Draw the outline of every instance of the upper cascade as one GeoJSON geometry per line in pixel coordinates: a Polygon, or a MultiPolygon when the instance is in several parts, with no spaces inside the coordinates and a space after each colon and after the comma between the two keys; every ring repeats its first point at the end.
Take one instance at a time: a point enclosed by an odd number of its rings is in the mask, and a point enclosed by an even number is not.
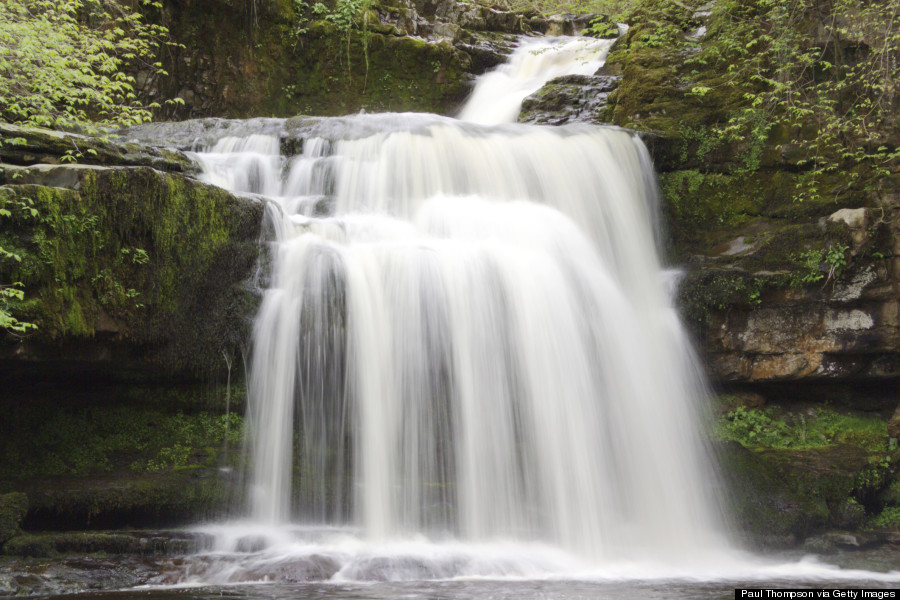
{"type": "Polygon", "coordinates": [[[537,38],[523,43],[514,52],[507,63],[481,76],[471,96],[459,114],[460,120],[488,125],[515,122],[524,99],[535,92],[552,79],[567,75],[593,75],[603,64],[615,39],[597,39],[585,37],[561,37],[557,38],[537,38]]]}

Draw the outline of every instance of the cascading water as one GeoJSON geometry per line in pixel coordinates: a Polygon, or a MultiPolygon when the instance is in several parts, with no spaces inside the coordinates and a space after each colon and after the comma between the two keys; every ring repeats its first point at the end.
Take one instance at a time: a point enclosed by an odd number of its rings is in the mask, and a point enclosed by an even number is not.
{"type": "MultiPolygon", "coordinates": [[[[389,540],[418,535],[471,542],[514,540],[546,542],[593,562],[625,557],[679,560],[720,548],[720,513],[710,494],[711,471],[698,430],[698,400],[705,396],[677,318],[665,292],[654,239],[655,183],[647,151],[636,136],[616,129],[582,126],[547,128],[514,125],[486,126],[428,115],[362,115],[335,120],[335,134],[305,139],[301,155],[281,157],[277,134],[222,138],[209,152],[198,154],[207,182],[267,197],[274,234],[269,285],[255,323],[250,388],[251,455],[250,508],[253,521],[277,525],[292,521],[354,525],[369,540],[389,540]]],[[[609,43],[569,41],[555,55],[546,41],[519,49],[502,75],[516,90],[484,93],[485,86],[497,88],[497,76],[486,77],[462,113],[467,122],[513,120],[522,98],[551,77],[568,72],[593,72],[602,62],[609,43]]]]}
{"type": "Polygon", "coordinates": [[[660,270],[655,233],[655,179],[646,150],[637,137],[618,129],[583,126],[548,128],[512,124],[523,98],[553,76],[596,71],[610,43],[569,39],[529,41],[513,54],[508,65],[480,79],[459,120],[415,113],[151,125],[152,138],[192,139],[205,181],[266,201],[270,249],[257,276],[264,298],[255,322],[249,392],[248,519],[199,527],[212,538],[207,551],[166,561],[149,584],[178,585],[273,582],[278,588],[243,588],[240,597],[441,598],[696,598],[696,584],[717,598],[748,582],[897,582],[900,572],[843,571],[814,560],[774,564],[733,550],[726,544],[714,477],[700,430],[705,389],[667,292],[673,277],[660,270]]]}

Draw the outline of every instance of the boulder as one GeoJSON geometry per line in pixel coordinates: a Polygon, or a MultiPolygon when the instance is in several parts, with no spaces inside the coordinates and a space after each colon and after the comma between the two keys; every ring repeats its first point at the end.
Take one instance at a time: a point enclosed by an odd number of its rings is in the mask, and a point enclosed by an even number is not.
{"type": "Polygon", "coordinates": [[[245,345],[257,298],[249,283],[256,262],[263,206],[260,202],[239,197],[176,173],[166,173],[147,167],[108,167],[80,164],[3,168],[0,175],[0,200],[12,213],[0,221],[0,244],[20,259],[0,262],[0,281],[23,283],[24,300],[9,303],[15,318],[38,326],[25,337],[6,336],[0,343],[0,360],[28,361],[59,360],[97,361],[122,368],[154,369],[184,374],[221,369],[221,353],[245,345]]]}

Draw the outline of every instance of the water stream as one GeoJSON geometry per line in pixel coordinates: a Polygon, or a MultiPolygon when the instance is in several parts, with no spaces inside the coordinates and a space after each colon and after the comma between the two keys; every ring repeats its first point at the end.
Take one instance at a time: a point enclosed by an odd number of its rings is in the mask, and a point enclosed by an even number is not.
{"type": "MultiPolygon", "coordinates": [[[[249,390],[250,456],[246,520],[204,528],[216,541],[209,552],[177,566],[159,583],[329,582],[516,581],[578,581],[752,580],[758,577],[835,578],[835,569],[810,562],[792,567],[762,565],[731,549],[716,476],[701,434],[706,390],[668,293],[657,250],[655,178],[646,148],[634,134],[612,128],[581,126],[550,128],[513,124],[521,100],[550,78],[567,73],[592,73],[602,64],[609,42],[566,39],[523,44],[501,70],[482,78],[458,119],[416,114],[358,115],[323,121],[293,155],[282,152],[280,124],[270,121],[258,132],[223,136],[196,154],[207,182],[266,199],[271,256],[259,274],[265,293],[254,328],[249,390]]],[[[474,595],[512,596],[487,584],[474,595]]],[[[639,583],[655,590],[648,597],[667,597],[663,585],[639,583]]],[[[845,570],[839,577],[870,577],[845,570]]]]}

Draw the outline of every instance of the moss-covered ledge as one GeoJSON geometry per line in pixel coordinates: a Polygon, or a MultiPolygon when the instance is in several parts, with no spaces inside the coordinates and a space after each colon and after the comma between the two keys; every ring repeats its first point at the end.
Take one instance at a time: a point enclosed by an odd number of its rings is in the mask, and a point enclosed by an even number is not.
{"type": "Polygon", "coordinates": [[[21,283],[25,298],[9,302],[13,316],[38,327],[23,334],[7,334],[0,345],[0,360],[68,360],[185,374],[221,369],[223,353],[234,355],[245,342],[257,299],[248,282],[257,259],[263,207],[259,202],[233,196],[226,191],[177,174],[158,171],[148,167],[103,167],[82,165],[40,166],[25,168],[5,166],[0,171],[0,205],[10,214],[0,218],[0,246],[19,257],[0,261],[0,283],[21,283]]]}
{"type": "Polygon", "coordinates": [[[39,128],[25,127],[0,122],[0,161],[16,165],[79,163],[112,166],[148,166],[166,171],[192,173],[196,171],[196,164],[183,153],[177,150],[130,143],[117,137],[111,133],[105,136],[90,136],[39,128]]]}

